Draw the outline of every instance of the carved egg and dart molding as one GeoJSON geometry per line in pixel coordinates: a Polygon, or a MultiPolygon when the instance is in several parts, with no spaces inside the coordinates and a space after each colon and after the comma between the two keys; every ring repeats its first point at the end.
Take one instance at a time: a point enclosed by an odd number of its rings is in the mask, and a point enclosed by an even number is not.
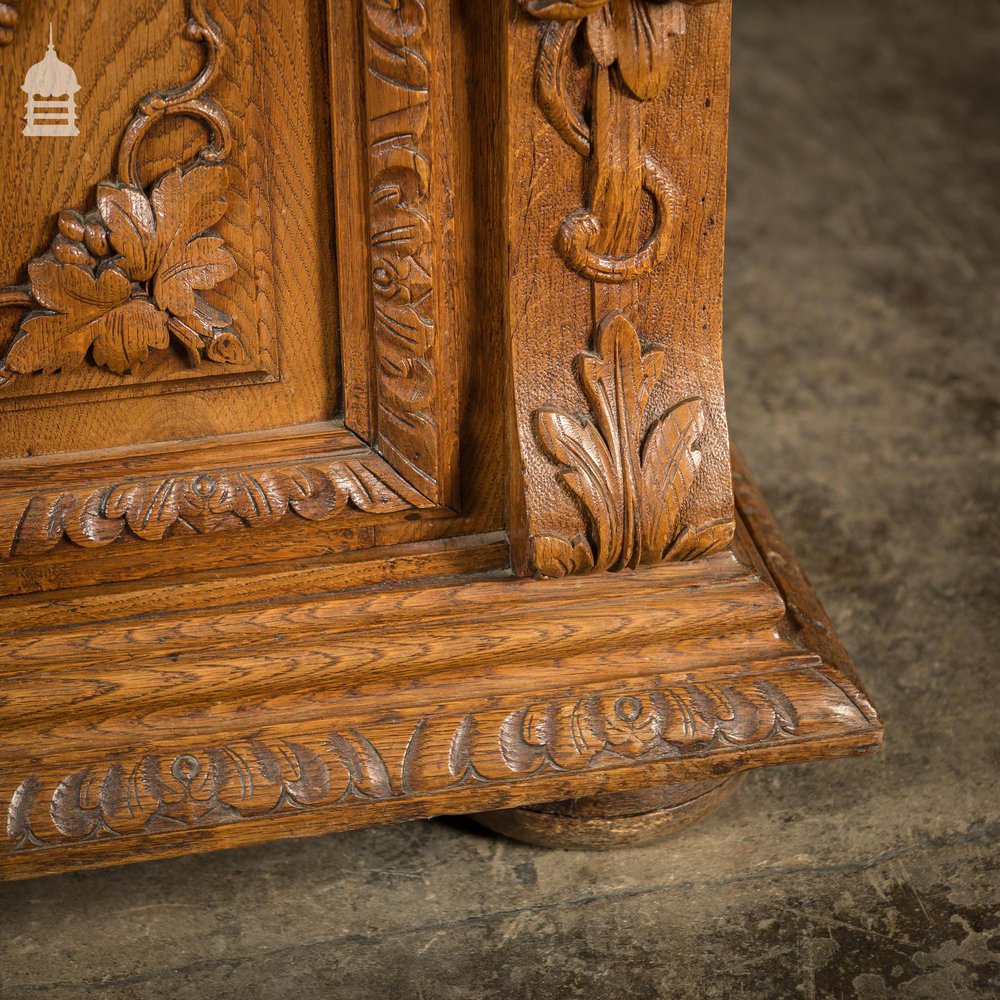
{"type": "MultiPolygon", "coordinates": [[[[217,75],[225,47],[220,29],[207,14],[203,0],[193,0],[184,37],[205,47],[204,67],[190,83],[176,90],[152,93],[143,99],[125,131],[118,153],[117,177],[96,185],[96,206],[84,213],[70,208],[58,213],[58,232],[46,252],[27,265],[28,284],[0,288],[0,307],[26,310],[0,359],[0,387],[33,372],[69,372],[87,362],[119,375],[130,374],[154,352],[178,344],[194,367],[204,359],[226,364],[242,364],[247,352],[228,314],[209,304],[202,295],[235,275],[238,265],[221,237],[212,231],[226,213],[227,160],[232,144],[231,127],[219,106],[203,97],[217,75]],[[141,148],[145,139],[158,124],[170,116],[185,116],[204,124],[211,139],[189,163],[175,165],[144,189],[139,181],[141,148]]],[[[0,3],[0,39],[7,39],[16,18],[16,9],[0,3]]]]}

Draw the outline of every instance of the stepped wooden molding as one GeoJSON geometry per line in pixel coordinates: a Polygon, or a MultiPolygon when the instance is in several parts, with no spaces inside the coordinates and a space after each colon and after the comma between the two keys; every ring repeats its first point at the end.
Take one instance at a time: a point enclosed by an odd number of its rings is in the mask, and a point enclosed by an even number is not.
{"type": "Polygon", "coordinates": [[[712,780],[753,766],[873,751],[881,741],[881,725],[836,645],[789,620],[771,578],[790,603],[823,616],[750,480],[742,478],[740,490],[746,559],[725,552],[689,563],[662,563],[628,576],[595,575],[561,580],[453,580],[273,602],[256,600],[212,610],[166,608],[136,617],[109,603],[98,633],[79,623],[40,634],[36,624],[0,631],[0,681],[11,696],[0,708],[7,755],[0,763],[0,874],[11,877],[167,854],[466,810],[483,810],[668,782],[712,780]],[[177,635],[189,636],[191,649],[174,652],[177,635]]]}
{"type": "Polygon", "coordinates": [[[662,348],[642,348],[637,332],[625,316],[616,312],[606,317],[597,331],[597,353],[584,352],[578,357],[580,381],[592,412],[582,416],[545,408],[536,413],[536,429],[542,449],[563,467],[559,477],[580,503],[588,529],[572,540],[548,533],[533,537],[533,559],[536,572],[551,577],[593,570],[618,570],[668,559],[694,559],[727,546],[733,538],[735,523],[729,520],[694,526],[683,523],[684,505],[703,458],[697,445],[705,424],[701,400],[680,401],[646,427],[646,415],[652,391],[660,377],[665,353],[662,348]]]}
{"type": "Polygon", "coordinates": [[[211,231],[226,212],[227,160],[232,140],[229,124],[221,109],[203,96],[217,74],[225,45],[217,24],[208,16],[203,0],[191,0],[191,15],[184,36],[205,46],[206,62],[200,73],[187,86],[146,96],[125,131],[118,157],[118,177],[97,186],[96,207],[85,214],[67,209],[58,215],[58,233],[45,254],[27,265],[28,286],[0,289],[0,304],[29,310],[0,358],[0,387],[32,372],[68,372],[89,358],[94,365],[124,376],[145,362],[151,351],[167,349],[172,339],[184,349],[193,367],[204,359],[237,365],[246,361],[246,351],[229,315],[209,304],[201,294],[234,276],[238,266],[221,238],[211,231]],[[142,142],[152,129],[171,115],[196,119],[208,129],[211,139],[191,164],[170,169],[145,192],[138,182],[142,142]]]}

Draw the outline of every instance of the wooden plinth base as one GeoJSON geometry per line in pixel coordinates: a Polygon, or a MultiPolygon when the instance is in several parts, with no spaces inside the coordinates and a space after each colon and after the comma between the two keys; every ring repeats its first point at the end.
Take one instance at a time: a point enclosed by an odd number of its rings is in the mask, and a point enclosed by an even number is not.
{"type": "Polygon", "coordinates": [[[576,850],[601,850],[652,843],[689,826],[707,816],[734,792],[743,777],[739,774],[723,778],[667,785],[649,789],[547,803],[477,814],[471,817],[483,826],[513,839],[543,847],[576,850]]]}
{"type": "Polygon", "coordinates": [[[166,587],[129,585],[0,604],[0,818],[7,833],[0,846],[0,878],[16,878],[442,815],[502,811],[526,805],[576,800],[494,820],[495,827],[540,842],[574,846],[691,821],[730,789],[723,779],[751,767],[869,752],[879,747],[883,729],[828,621],[746,472],[737,465],[734,480],[740,522],[733,550],[688,562],[556,580],[512,579],[503,536],[453,541],[374,556],[371,566],[298,567],[226,583],[240,602],[218,607],[215,577],[166,587]],[[710,791],[685,803],[671,796],[692,782],[710,791]],[[656,786],[652,800],[626,796],[656,786]]]}

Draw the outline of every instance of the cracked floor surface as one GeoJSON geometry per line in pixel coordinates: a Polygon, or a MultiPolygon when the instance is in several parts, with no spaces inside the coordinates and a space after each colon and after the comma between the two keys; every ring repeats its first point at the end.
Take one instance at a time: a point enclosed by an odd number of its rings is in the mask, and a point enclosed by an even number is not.
{"type": "Polygon", "coordinates": [[[1000,6],[983,1],[740,0],[736,6],[727,293],[727,376],[733,429],[885,717],[889,738],[880,757],[759,771],[712,818],[658,846],[606,854],[549,853],[488,836],[459,821],[412,824],[0,887],[0,997],[16,998],[401,998],[643,1000],[647,998],[963,998],[1000,996],[1000,942],[995,667],[1000,646],[997,525],[1000,285],[1000,6]]]}

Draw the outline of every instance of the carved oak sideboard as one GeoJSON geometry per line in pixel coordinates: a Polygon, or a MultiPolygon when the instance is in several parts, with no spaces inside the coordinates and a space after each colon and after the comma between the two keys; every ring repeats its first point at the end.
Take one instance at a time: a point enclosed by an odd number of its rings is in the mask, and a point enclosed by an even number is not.
{"type": "Polygon", "coordinates": [[[707,814],[746,768],[874,751],[883,731],[851,665],[727,435],[721,348],[730,0],[29,0],[0,4],[0,816],[0,877],[15,878],[446,814],[475,813],[485,825],[539,843],[581,847],[637,841],[707,814]]]}

